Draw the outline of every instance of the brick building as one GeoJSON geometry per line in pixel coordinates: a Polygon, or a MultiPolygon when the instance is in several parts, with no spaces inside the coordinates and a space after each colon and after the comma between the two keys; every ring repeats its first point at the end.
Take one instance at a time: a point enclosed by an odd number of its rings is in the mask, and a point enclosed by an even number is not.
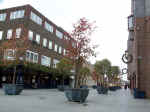
{"type": "MultiPolygon", "coordinates": [[[[37,63],[46,66],[52,67],[56,67],[56,65],[59,61],[59,60],[65,56],[66,52],[66,42],[70,42],[74,43],[74,41],[68,36],[66,31],[59,27],[32,7],[33,6],[27,5],[16,7],[0,10],[0,46],[3,42],[3,41],[11,39],[13,37],[17,38],[18,40],[24,37],[28,38],[29,42],[29,48],[24,55],[21,56],[22,59],[33,63],[37,63]]],[[[5,58],[9,60],[13,59],[14,58],[9,55],[13,52],[10,48],[4,57],[5,58]]],[[[28,80],[30,84],[31,83],[32,83],[33,78],[31,75],[28,80]]],[[[56,80],[51,80],[51,82],[49,78],[46,79],[49,79],[48,84],[52,83],[54,81],[56,84],[56,80]]],[[[3,79],[3,77],[1,74],[1,79],[3,79]]],[[[44,82],[46,82],[45,79],[44,82]]]]}
{"type": "Polygon", "coordinates": [[[130,81],[131,88],[133,91],[133,88],[137,88],[142,91],[145,91],[147,97],[150,97],[150,50],[149,52],[150,46],[150,0],[132,0],[131,3],[132,3],[131,16],[128,17],[128,28],[129,32],[128,43],[128,50],[127,48],[128,53],[131,57],[131,59],[129,63],[128,64],[128,78],[130,81]]]}

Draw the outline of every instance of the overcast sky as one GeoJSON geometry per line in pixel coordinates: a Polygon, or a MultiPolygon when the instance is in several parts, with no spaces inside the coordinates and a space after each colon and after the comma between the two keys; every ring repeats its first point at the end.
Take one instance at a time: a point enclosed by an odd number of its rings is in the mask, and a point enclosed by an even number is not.
{"type": "Polygon", "coordinates": [[[131,13],[130,9],[131,10],[130,4],[131,0],[0,0],[0,9],[12,7],[22,5],[29,4],[31,5],[45,16],[48,18],[57,25],[61,27],[68,32],[72,30],[72,24],[76,22],[79,18],[85,17],[91,21],[96,21],[96,26],[98,27],[95,32],[92,36],[91,38],[93,43],[99,45],[99,46],[96,51],[98,54],[96,58],[92,58],[91,61],[93,64],[96,60],[100,60],[105,58],[109,59],[112,63],[112,65],[117,65],[121,67],[122,69],[126,65],[122,63],[121,58],[122,54],[123,54],[127,47],[127,40],[128,36],[127,25],[127,18],[131,13]]]}

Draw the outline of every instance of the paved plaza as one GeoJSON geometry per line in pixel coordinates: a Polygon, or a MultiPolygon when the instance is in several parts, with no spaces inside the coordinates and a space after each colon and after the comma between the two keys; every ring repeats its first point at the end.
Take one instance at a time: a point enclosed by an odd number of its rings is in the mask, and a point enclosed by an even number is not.
{"type": "Polygon", "coordinates": [[[115,92],[111,92],[110,91],[108,95],[101,95],[97,94],[96,90],[91,89],[88,97],[86,102],[82,104],[78,103],[70,102],[69,103],[65,97],[63,92],[60,92],[54,89],[50,89],[44,90],[46,89],[36,90],[24,90],[21,95],[13,96],[4,95],[4,93],[2,89],[0,89],[0,112],[150,112],[150,100],[136,99],[135,99],[130,95],[130,91],[128,90],[119,90],[115,92]]]}

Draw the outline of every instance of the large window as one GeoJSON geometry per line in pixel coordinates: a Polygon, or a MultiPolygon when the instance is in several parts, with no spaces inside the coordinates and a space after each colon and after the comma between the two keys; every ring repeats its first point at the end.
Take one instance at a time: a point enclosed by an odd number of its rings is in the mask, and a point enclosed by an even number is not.
{"type": "Polygon", "coordinates": [[[53,62],[53,67],[56,68],[57,66],[56,67],[57,63],[61,62],[60,61],[56,59],[54,59],[53,62]]]}
{"type": "Polygon", "coordinates": [[[40,43],[40,35],[38,34],[36,34],[36,41],[39,45],[40,43]]]}
{"type": "Polygon", "coordinates": [[[68,36],[64,36],[64,39],[67,40],[68,40],[68,36]]]}
{"type": "Polygon", "coordinates": [[[57,52],[58,46],[59,45],[55,44],[54,51],[57,52]]]}
{"type": "Polygon", "coordinates": [[[6,13],[2,13],[1,15],[0,13],[0,21],[5,21],[6,19],[6,13]]]}
{"type": "Polygon", "coordinates": [[[51,58],[43,55],[41,57],[41,65],[50,66],[51,62],[51,58]]]}
{"type": "Polygon", "coordinates": [[[53,32],[53,26],[46,22],[45,23],[45,27],[49,32],[53,32]]]}
{"type": "Polygon", "coordinates": [[[128,28],[129,30],[133,30],[134,28],[134,16],[132,15],[128,17],[128,28]]]}
{"type": "Polygon", "coordinates": [[[37,23],[37,24],[42,25],[42,19],[34,13],[32,11],[31,13],[31,17],[30,15],[31,20],[32,20],[37,23]]]}
{"type": "Polygon", "coordinates": [[[24,16],[24,12],[26,11],[22,10],[18,10],[18,11],[11,12],[10,17],[10,19],[14,19],[23,18],[24,16]]]}
{"type": "Polygon", "coordinates": [[[61,31],[56,30],[56,36],[61,39],[63,38],[63,33],[59,32],[61,31]]]}
{"type": "Polygon", "coordinates": [[[7,39],[11,39],[12,37],[12,31],[14,30],[10,29],[9,29],[7,33],[7,39]]]}
{"type": "Polygon", "coordinates": [[[21,28],[17,28],[16,31],[16,38],[20,38],[21,32],[21,28]]]}
{"type": "Polygon", "coordinates": [[[0,31],[0,40],[2,40],[3,35],[3,31],[0,31]]]}
{"type": "Polygon", "coordinates": [[[45,37],[43,40],[43,47],[47,47],[47,39],[45,37]]]}
{"type": "Polygon", "coordinates": [[[38,63],[38,53],[35,53],[31,51],[27,50],[26,53],[26,61],[33,62],[34,63],[38,63]]]}
{"type": "Polygon", "coordinates": [[[63,52],[64,55],[66,55],[66,49],[64,49],[63,52]]]}
{"type": "Polygon", "coordinates": [[[29,29],[28,36],[29,40],[33,40],[33,32],[30,30],[29,29]]]}
{"type": "Polygon", "coordinates": [[[72,42],[72,47],[75,48],[76,47],[76,43],[74,42],[72,42]]]}
{"type": "Polygon", "coordinates": [[[12,49],[6,49],[4,53],[4,59],[11,60],[15,60],[16,55],[15,57],[16,54],[16,51],[12,49]]]}
{"type": "Polygon", "coordinates": [[[51,40],[50,42],[49,40],[49,47],[47,48],[52,49],[53,49],[53,46],[51,45],[53,45],[51,40]]]}
{"type": "Polygon", "coordinates": [[[59,46],[59,54],[63,53],[62,52],[62,48],[63,47],[59,46]]]}

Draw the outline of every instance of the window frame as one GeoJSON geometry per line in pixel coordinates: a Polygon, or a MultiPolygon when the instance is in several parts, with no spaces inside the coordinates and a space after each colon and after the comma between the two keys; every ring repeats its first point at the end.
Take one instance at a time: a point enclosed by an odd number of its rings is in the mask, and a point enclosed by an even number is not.
{"type": "Polygon", "coordinates": [[[21,28],[17,28],[16,31],[16,38],[20,38],[22,30],[21,28]]]}
{"type": "Polygon", "coordinates": [[[3,32],[5,32],[0,30],[0,40],[4,39],[3,38],[3,32]]]}
{"type": "Polygon", "coordinates": [[[13,29],[8,29],[7,32],[7,37],[5,38],[10,39],[11,39],[13,34],[13,29]]]}
{"type": "Polygon", "coordinates": [[[60,31],[56,29],[56,35],[59,39],[63,39],[63,33],[60,31]]]}
{"type": "Polygon", "coordinates": [[[10,20],[22,18],[24,18],[25,12],[25,10],[23,8],[22,10],[18,10],[10,12],[10,20]]]}
{"type": "Polygon", "coordinates": [[[42,55],[41,56],[41,65],[48,66],[50,67],[51,63],[51,57],[46,56],[42,55]]]}
{"type": "Polygon", "coordinates": [[[0,21],[5,21],[6,19],[7,13],[0,13],[0,21]]]}
{"type": "Polygon", "coordinates": [[[47,38],[43,38],[43,47],[47,47],[47,38]]]}

